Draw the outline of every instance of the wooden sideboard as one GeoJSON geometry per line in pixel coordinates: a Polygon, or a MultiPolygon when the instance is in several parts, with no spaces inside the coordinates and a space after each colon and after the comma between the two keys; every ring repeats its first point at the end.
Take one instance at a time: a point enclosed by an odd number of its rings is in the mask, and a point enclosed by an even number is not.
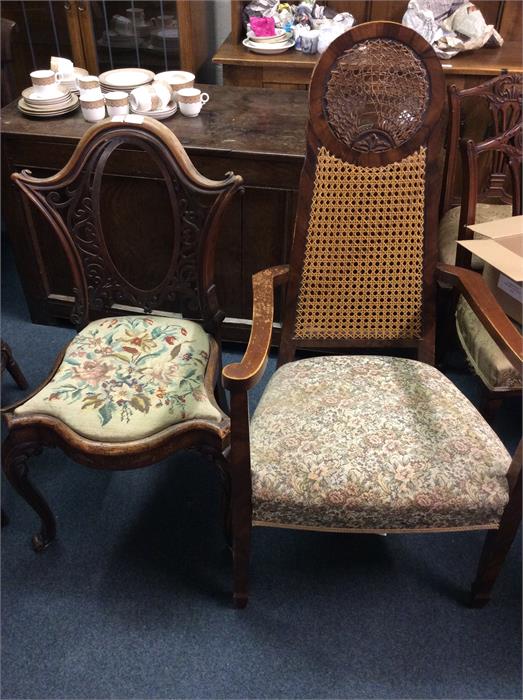
{"type": "MultiPolygon", "coordinates": [[[[241,16],[245,0],[231,0],[231,33],[213,57],[213,62],[223,66],[223,80],[225,85],[282,89],[306,90],[319,55],[307,55],[293,49],[275,56],[264,56],[251,52],[242,45],[241,41],[245,36],[241,16]]],[[[487,22],[495,25],[505,40],[504,45],[497,49],[484,48],[476,51],[461,53],[452,59],[442,61],[448,84],[455,84],[461,88],[470,87],[498,74],[503,69],[513,72],[523,72],[522,50],[521,46],[522,34],[521,28],[523,3],[519,0],[477,0],[476,4],[484,15],[487,22]]],[[[338,11],[350,11],[359,23],[372,20],[388,20],[400,22],[407,6],[407,0],[327,0],[327,5],[338,11]]]]}
{"type": "MultiPolygon", "coordinates": [[[[227,318],[223,334],[226,340],[245,340],[249,335],[252,306],[251,279],[254,272],[287,261],[295,216],[296,196],[305,147],[305,129],[308,112],[307,97],[304,92],[289,92],[283,103],[267,90],[228,88],[204,85],[211,98],[197,119],[188,119],[178,114],[163,122],[178,136],[199,171],[210,178],[221,179],[228,170],[243,175],[246,193],[234,203],[218,246],[217,287],[227,318]]],[[[31,237],[20,195],[8,176],[11,172],[29,168],[35,176],[49,176],[65,165],[80,138],[89,127],[79,111],[66,117],[46,120],[27,119],[19,113],[15,102],[2,109],[3,216],[33,323],[60,324],[68,320],[72,303],[72,285],[66,262],[45,220],[38,218],[37,237],[31,237]]],[[[108,161],[104,186],[108,202],[106,216],[114,230],[111,254],[117,257],[119,267],[140,276],[146,289],[148,270],[144,270],[142,261],[146,252],[152,269],[162,267],[162,253],[167,235],[161,232],[171,217],[161,215],[165,204],[154,164],[144,153],[128,148],[118,152],[108,161]]]]}

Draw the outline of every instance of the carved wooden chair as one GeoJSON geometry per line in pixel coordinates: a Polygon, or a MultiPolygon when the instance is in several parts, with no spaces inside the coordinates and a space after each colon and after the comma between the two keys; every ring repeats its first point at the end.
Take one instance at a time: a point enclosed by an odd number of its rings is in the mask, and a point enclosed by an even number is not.
{"type": "Polygon", "coordinates": [[[11,348],[4,340],[1,340],[1,373],[3,374],[4,370],[7,370],[19,388],[25,390],[28,386],[27,381],[22,371],[14,358],[11,348]]]}
{"type": "MultiPolygon", "coordinates": [[[[229,425],[222,384],[214,395],[221,367],[220,328],[224,315],[219,306],[214,280],[215,249],[225,211],[243,179],[229,172],[221,182],[207,179],[196,170],[175,135],[157,120],[146,118],[142,124],[101,122],[87,131],[66,166],[54,176],[39,180],[26,171],[11,176],[22,193],[27,215],[34,228],[33,207],[48,220],[71,268],[75,297],[72,320],[81,331],[63,351],[46,381],[30,396],[9,409],[5,416],[9,432],[3,446],[3,466],[7,479],[41,518],[41,530],[32,538],[35,550],[43,549],[55,538],[55,519],[46,501],[28,479],[27,459],[47,447],[58,447],[78,462],[97,469],[122,470],[151,466],[179,449],[198,448],[216,459],[218,466],[226,472],[223,454],[229,443],[229,425]],[[172,226],[167,233],[170,253],[163,255],[155,287],[143,290],[127,271],[116,267],[111,256],[110,225],[104,224],[101,214],[106,172],[110,171],[111,157],[124,158],[128,150],[141,151],[147,168],[154,166],[165,189],[163,195],[172,215],[172,226]]],[[[159,265],[150,252],[150,259],[142,256],[137,265],[159,265]]],[[[142,235],[151,235],[145,226],[142,235]]]]}
{"type": "MultiPolygon", "coordinates": [[[[243,360],[223,368],[224,384],[231,393],[231,434],[232,518],[240,561],[235,588],[242,604],[247,602],[251,524],[298,529],[374,533],[490,530],[474,591],[474,603],[485,603],[499,566],[515,534],[521,513],[520,451],[513,461],[494,432],[457,388],[434,367],[435,308],[439,179],[436,164],[441,142],[440,124],[445,82],[439,60],[424,39],[414,31],[394,23],[378,22],[360,25],[336,39],[318,61],[310,85],[306,159],[302,173],[290,265],[259,271],[253,278],[254,302],[252,334],[243,360]],[[246,394],[262,376],[271,339],[273,312],[273,286],[288,283],[278,369],[271,379],[250,422],[246,394]],[[378,355],[326,355],[294,360],[297,348],[311,348],[317,352],[356,346],[414,353],[416,360],[378,355]]],[[[477,273],[443,265],[439,272],[447,282],[458,286],[516,366],[522,361],[521,339],[477,273]]]]}
{"type": "MultiPolygon", "coordinates": [[[[459,143],[460,137],[480,143],[489,138],[500,136],[521,122],[523,75],[504,73],[473,88],[459,90],[454,84],[448,87],[449,118],[447,128],[447,140],[438,237],[439,245],[439,260],[446,264],[456,264],[457,241],[465,236],[465,218],[462,211],[463,205],[468,207],[467,215],[471,223],[481,223],[511,216],[511,192],[506,160],[501,152],[492,151],[488,156],[481,159],[476,186],[474,202],[465,199],[463,186],[460,194],[456,194],[457,185],[462,181],[462,165],[459,143]],[[468,108],[468,115],[463,116],[468,108]]],[[[482,269],[482,262],[474,256],[472,269],[482,269]]]]}
{"type": "MultiPolygon", "coordinates": [[[[521,375],[513,366],[464,298],[460,296],[455,307],[455,319],[458,338],[470,365],[484,385],[481,409],[484,416],[490,418],[504,398],[521,396],[521,375]]],[[[463,190],[460,220],[461,240],[469,240],[474,236],[467,226],[476,223],[477,195],[479,189],[480,165],[485,156],[490,156],[492,160],[504,161],[503,178],[497,181],[502,197],[508,183],[513,194],[509,216],[517,216],[522,214],[521,198],[522,126],[518,122],[515,126],[496,136],[479,143],[469,140],[461,140],[461,146],[463,169],[463,190]]],[[[472,268],[472,254],[462,246],[458,246],[456,261],[460,267],[472,268]]]]}
{"type": "MultiPolygon", "coordinates": [[[[505,73],[472,88],[459,90],[453,85],[448,88],[449,117],[447,133],[447,144],[438,236],[440,262],[456,264],[482,270],[483,262],[475,256],[471,256],[456,242],[472,237],[466,226],[521,214],[520,177],[509,165],[509,158],[515,159],[517,146],[513,129],[521,125],[523,76],[505,73]],[[460,146],[461,142],[470,144],[469,163],[465,162],[467,145],[460,146]],[[496,143],[509,145],[497,148],[496,143]],[[511,150],[510,157],[506,153],[507,148],[511,150]],[[457,184],[460,194],[455,193],[457,184]]],[[[519,394],[521,390],[521,380],[511,364],[463,299],[458,302],[456,293],[450,297],[442,290],[441,305],[447,308],[447,330],[441,337],[450,337],[456,311],[457,335],[472,367],[484,384],[481,409],[485,417],[491,418],[502,399],[519,394]]],[[[522,153],[519,145],[519,159],[522,153]]]]}

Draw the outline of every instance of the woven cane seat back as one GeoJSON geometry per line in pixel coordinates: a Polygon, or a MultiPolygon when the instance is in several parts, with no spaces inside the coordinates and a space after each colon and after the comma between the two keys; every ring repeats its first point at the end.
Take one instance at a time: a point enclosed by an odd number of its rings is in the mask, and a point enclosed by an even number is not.
{"type": "Polygon", "coordinates": [[[404,144],[419,128],[429,100],[429,83],[426,69],[419,57],[407,46],[393,39],[372,39],[361,42],[344,52],[334,64],[327,86],[325,98],[327,118],[332,129],[338,138],[352,148],[363,151],[373,150],[380,151],[404,144]]]}
{"type": "Polygon", "coordinates": [[[426,148],[422,148],[399,162],[372,168],[346,163],[332,155],[323,146],[318,153],[312,202],[298,302],[294,335],[296,339],[411,339],[420,337],[422,320],[425,165],[426,148]]]}
{"type": "MultiPolygon", "coordinates": [[[[430,46],[415,32],[395,23],[364,23],[337,38],[323,54],[314,71],[309,94],[310,110],[307,156],[300,186],[300,196],[291,263],[294,270],[289,295],[292,310],[287,313],[284,340],[290,348],[299,345],[364,345],[400,344],[419,348],[434,341],[425,319],[434,317],[425,310],[435,301],[426,284],[434,276],[435,235],[429,237],[429,227],[437,227],[437,199],[427,194],[437,182],[435,165],[440,136],[437,130],[444,98],[444,79],[439,61],[430,46]]],[[[282,357],[293,356],[285,349],[282,357]]]]}

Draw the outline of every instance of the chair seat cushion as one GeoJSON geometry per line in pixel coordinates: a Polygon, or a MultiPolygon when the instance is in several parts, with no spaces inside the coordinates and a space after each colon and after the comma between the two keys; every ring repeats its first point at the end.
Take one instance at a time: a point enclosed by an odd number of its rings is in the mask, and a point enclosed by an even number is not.
{"type": "Polygon", "coordinates": [[[51,381],[34,396],[15,410],[16,415],[45,414],[58,418],[78,433],[90,439],[111,442],[125,442],[143,438],[182,421],[195,418],[220,422],[222,414],[208,397],[204,385],[204,377],[209,358],[210,346],[209,337],[198,324],[176,318],[155,316],[123,316],[99,320],[88,324],[70,343],[60,366],[51,381]]]}
{"type": "MultiPolygon", "coordinates": [[[[439,260],[445,264],[456,265],[456,251],[461,207],[454,207],[445,213],[439,224],[438,236],[439,254],[439,260]]],[[[476,205],[476,212],[475,219],[477,224],[495,220],[512,216],[512,205],[504,205],[481,203],[476,205]]],[[[472,269],[479,270],[483,269],[483,262],[473,254],[471,263],[472,269]]]]}
{"type": "Polygon", "coordinates": [[[496,527],[508,498],[506,472],[512,459],[496,435],[474,407],[448,379],[433,367],[417,361],[387,357],[355,356],[332,356],[301,360],[284,365],[271,378],[251,422],[251,453],[255,523],[310,528],[330,528],[350,530],[470,529],[496,527]]]}
{"type": "Polygon", "coordinates": [[[470,364],[475,372],[489,389],[493,391],[504,391],[521,389],[522,385],[520,377],[518,373],[492,338],[465,299],[460,297],[456,310],[456,326],[458,337],[470,364]]]}

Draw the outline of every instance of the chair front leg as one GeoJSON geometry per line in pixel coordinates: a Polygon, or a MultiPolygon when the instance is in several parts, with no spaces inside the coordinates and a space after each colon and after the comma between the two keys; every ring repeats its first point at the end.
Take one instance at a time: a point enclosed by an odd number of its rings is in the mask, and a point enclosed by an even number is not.
{"type": "Polygon", "coordinates": [[[510,499],[504,511],[498,529],[489,531],[484,544],[475,581],[471,586],[471,607],[483,607],[489,602],[492,589],[520,525],[522,517],[522,506],[521,501],[522,495],[521,470],[510,494],[510,499]]]}
{"type": "Polygon", "coordinates": [[[231,392],[231,447],[229,457],[229,468],[231,480],[231,510],[233,550],[233,595],[235,606],[242,609],[247,605],[248,599],[249,568],[252,521],[252,489],[250,463],[249,434],[249,420],[248,399],[246,391],[231,392]]]}
{"type": "Polygon", "coordinates": [[[2,446],[2,463],[4,472],[8,481],[18,493],[38,515],[41,520],[41,530],[32,537],[32,545],[35,551],[42,551],[54,540],[56,533],[56,522],[53,514],[44,498],[37,488],[29,481],[28,474],[27,459],[42,452],[42,448],[39,443],[15,432],[9,433],[2,446]]]}

